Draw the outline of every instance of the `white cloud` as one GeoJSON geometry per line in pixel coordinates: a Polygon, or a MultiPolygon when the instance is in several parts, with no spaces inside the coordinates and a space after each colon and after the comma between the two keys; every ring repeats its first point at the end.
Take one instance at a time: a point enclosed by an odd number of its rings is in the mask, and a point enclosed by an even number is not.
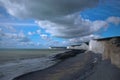
{"type": "MultiPolygon", "coordinates": [[[[92,22],[92,21],[81,18],[79,12],[87,8],[89,8],[93,7],[97,5],[99,0],[91,0],[93,1],[85,0],[51,0],[44,0],[46,1],[40,0],[26,0],[14,1],[14,2],[10,0],[1,0],[2,6],[5,7],[9,14],[10,14],[17,17],[26,18],[32,18],[37,19],[36,23],[41,27],[45,29],[47,33],[49,33],[53,36],[64,38],[72,38],[76,37],[89,35],[97,31],[107,25],[107,23],[103,21],[96,21],[92,22]]],[[[36,32],[39,33],[41,32],[36,32]]]]}
{"type": "Polygon", "coordinates": [[[51,41],[51,40],[50,36],[49,38],[48,35],[44,34],[41,34],[40,36],[43,40],[50,41],[51,41]]]}
{"type": "Polygon", "coordinates": [[[81,37],[68,39],[64,41],[63,42],[64,45],[68,45],[79,44],[82,42],[87,42],[92,39],[96,39],[101,37],[99,35],[95,35],[91,34],[92,35],[89,35],[81,37]]]}
{"type": "Polygon", "coordinates": [[[21,23],[9,22],[0,22],[0,25],[5,26],[22,26],[20,27],[24,26],[29,27],[33,27],[38,26],[34,23],[21,23]]]}
{"type": "MultiPolygon", "coordinates": [[[[13,40],[20,42],[29,42],[31,40],[22,32],[24,31],[19,32],[18,34],[16,33],[7,33],[2,31],[0,34],[0,36],[2,39],[6,39],[13,40]]],[[[9,42],[9,41],[8,40],[8,42],[9,42]]]]}
{"type": "Polygon", "coordinates": [[[0,32],[2,32],[2,28],[0,28],[0,32]]]}
{"type": "Polygon", "coordinates": [[[30,42],[30,39],[28,37],[24,37],[20,39],[17,40],[20,42],[30,42]]]}
{"type": "Polygon", "coordinates": [[[36,45],[39,46],[43,45],[42,44],[38,42],[36,45]]]}
{"type": "Polygon", "coordinates": [[[40,29],[36,31],[38,33],[36,34],[41,34],[41,30],[40,29]]]}
{"type": "MultiPolygon", "coordinates": [[[[95,35],[91,35],[93,34],[101,29],[106,27],[109,26],[109,23],[118,24],[120,23],[120,17],[110,17],[104,21],[102,20],[91,21],[88,19],[84,19],[80,16],[79,12],[87,8],[91,8],[97,5],[97,4],[99,0],[61,0],[13,0],[0,0],[0,5],[6,9],[10,15],[21,18],[31,18],[35,19],[37,24],[42,28],[46,30],[46,32],[52,34],[50,35],[62,38],[66,38],[70,40],[66,43],[78,43],[82,41],[86,41],[93,38],[93,37],[97,37],[95,35]]],[[[26,44],[27,41],[30,42],[26,35],[22,32],[18,34],[3,34],[5,33],[0,34],[0,35],[5,36],[7,36],[11,38],[16,39],[21,42],[26,44]]],[[[48,41],[48,44],[50,41],[50,45],[58,42],[53,40],[48,36],[46,34],[42,34],[41,31],[42,30],[38,30],[34,32],[28,32],[28,35],[39,34],[42,39],[48,41]]],[[[35,24],[31,24],[7,23],[7,25],[20,26],[25,25],[23,26],[37,25],[35,24]]],[[[6,23],[0,23],[0,24],[4,25],[6,23]]]]}
{"type": "Polygon", "coordinates": [[[49,46],[47,47],[52,46],[60,46],[64,44],[60,44],[62,43],[56,40],[52,37],[45,34],[42,34],[40,35],[41,39],[42,39],[46,42],[42,45],[49,46]]]}
{"type": "Polygon", "coordinates": [[[21,42],[20,46],[21,45],[30,47],[31,46],[35,46],[35,43],[34,43],[30,41],[31,42],[21,42]]]}
{"type": "Polygon", "coordinates": [[[112,16],[113,17],[109,17],[106,21],[109,23],[113,23],[117,25],[120,24],[120,17],[116,17],[112,16]]]}
{"type": "Polygon", "coordinates": [[[85,36],[92,34],[100,30],[100,29],[105,27],[109,25],[109,23],[105,21],[99,20],[93,21],[87,20],[89,19],[84,19],[79,16],[79,14],[72,14],[74,15],[70,15],[62,17],[58,19],[55,19],[57,20],[53,22],[51,21],[46,20],[44,21],[36,21],[36,22],[41,28],[45,29],[47,33],[49,33],[53,36],[64,38],[71,38],[85,36]]]}
{"type": "Polygon", "coordinates": [[[16,29],[12,26],[4,26],[8,31],[12,32],[16,32],[16,29]]]}
{"type": "Polygon", "coordinates": [[[28,32],[28,35],[33,35],[33,33],[32,32],[28,32]]]}
{"type": "Polygon", "coordinates": [[[28,35],[31,36],[35,34],[35,32],[30,32],[29,30],[28,35]]]}

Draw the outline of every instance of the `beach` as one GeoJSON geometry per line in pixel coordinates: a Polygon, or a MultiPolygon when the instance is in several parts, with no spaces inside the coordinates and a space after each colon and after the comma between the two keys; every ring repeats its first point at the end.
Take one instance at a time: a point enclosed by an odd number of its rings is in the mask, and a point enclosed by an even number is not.
{"type": "Polygon", "coordinates": [[[119,80],[120,78],[120,69],[116,67],[117,66],[111,64],[110,60],[102,60],[101,55],[102,54],[97,54],[91,51],[79,50],[63,50],[61,51],[57,51],[60,53],[55,53],[45,57],[26,59],[20,60],[16,62],[15,61],[11,63],[11,62],[9,63],[0,65],[0,80],[114,80],[112,79],[119,80]]]}
{"type": "MultiPolygon", "coordinates": [[[[90,65],[92,64],[88,64],[93,61],[94,57],[98,57],[97,56],[92,54],[91,52],[91,54],[87,53],[80,53],[82,54],[78,54],[77,56],[66,59],[55,65],[49,68],[39,71],[29,73],[19,77],[13,80],[73,80],[74,77],[76,79],[80,76],[78,75],[82,75],[83,74],[78,74],[84,72],[84,69],[86,65],[90,65]]],[[[90,68],[89,66],[88,68],[90,68]]]]}
{"type": "Polygon", "coordinates": [[[110,63],[108,59],[108,61],[103,61],[101,60],[101,56],[99,54],[95,54],[92,52],[88,52],[90,51],[83,53],[77,55],[77,56],[66,59],[59,63],[53,66],[43,70],[33,72],[23,75],[20,76],[12,80],[119,80],[120,78],[120,69],[119,69],[110,63]],[[97,61],[94,60],[98,59],[97,60],[97,61]]]}
{"type": "Polygon", "coordinates": [[[66,51],[67,50],[55,49],[57,50],[41,49],[3,49],[5,50],[0,50],[0,80],[11,80],[16,77],[30,72],[41,70],[49,67],[57,63],[57,61],[52,61],[50,57],[54,56],[54,55],[59,53],[62,52],[66,51]]]}
{"type": "Polygon", "coordinates": [[[120,0],[0,0],[0,80],[120,80],[120,0]]]}

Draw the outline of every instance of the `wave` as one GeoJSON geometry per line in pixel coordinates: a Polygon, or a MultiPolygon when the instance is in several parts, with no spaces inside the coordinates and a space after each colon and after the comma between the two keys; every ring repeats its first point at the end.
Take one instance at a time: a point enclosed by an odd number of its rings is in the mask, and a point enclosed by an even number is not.
{"type": "Polygon", "coordinates": [[[11,80],[16,77],[27,73],[35,71],[44,69],[49,67],[57,63],[57,61],[53,61],[51,58],[47,57],[42,57],[44,58],[39,58],[31,59],[21,60],[14,62],[10,62],[3,65],[0,65],[0,80],[11,80]]]}

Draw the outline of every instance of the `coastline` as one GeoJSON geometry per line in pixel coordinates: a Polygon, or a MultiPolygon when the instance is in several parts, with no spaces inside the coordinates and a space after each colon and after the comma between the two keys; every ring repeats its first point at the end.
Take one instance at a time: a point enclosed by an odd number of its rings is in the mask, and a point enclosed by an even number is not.
{"type": "Polygon", "coordinates": [[[0,80],[11,80],[18,76],[29,73],[30,72],[41,70],[49,67],[52,66],[57,63],[57,62],[50,60],[52,59],[46,58],[34,58],[36,59],[31,59],[21,60],[18,62],[9,63],[2,65],[0,65],[0,80]]]}
{"type": "Polygon", "coordinates": [[[45,69],[50,67],[58,63],[60,60],[53,60],[52,56],[53,58],[55,55],[67,52],[68,50],[65,51],[58,51],[58,53],[54,53],[51,55],[44,57],[27,59],[23,59],[14,61],[6,62],[2,64],[0,64],[0,80],[10,80],[14,79],[14,78],[28,73],[36,71],[45,69]]]}
{"type": "Polygon", "coordinates": [[[120,78],[120,69],[110,63],[110,60],[101,60],[101,56],[100,54],[96,54],[90,51],[86,51],[85,53],[78,54],[78,55],[74,57],[68,58],[55,65],[45,69],[33,72],[31,72],[27,74],[22,75],[15,78],[12,80],[119,80],[120,78]]]}
{"type": "Polygon", "coordinates": [[[98,57],[97,56],[91,53],[92,54],[86,53],[81,53],[74,57],[68,58],[53,66],[43,70],[32,72],[31,72],[27,74],[22,75],[18,77],[17,77],[14,79],[12,80],[72,80],[73,77],[77,77],[76,78],[79,76],[78,73],[82,73],[84,69],[85,66],[91,62],[92,62],[94,57],[98,57]]]}
{"type": "MultiPolygon", "coordinates": [[[[109,77],[111,75],[115,75],[111,78],[114,79],[119,80],[120,77],[118,76],[120,73],[119,69],[118,69],[113,65],[111,64],[109,60],[107,61],[103,61],[101,60],[101,56],[100,54],[96,54],[90,51],[74,50],[70,50],[65,52],[64,52],[56,54],[56,55],[49,56],[46,60],[42,60],[43,64],[41,64],[40,60],[41,60],[40,58],[36,59],[31,59],[24,61],[23,60],[24,64],[25,65],[21,64],[16,68],[16,67],[12,67],[12,65],[16,65],[15,64],[11,64],[12,70],[11,68],[10,70],[10,64],[7,69],[6,69],[8,73],[6,77],[0,76],[4,78],[0,78],[0,80],[111,80],[109,77]],[[104,79],[97,79],[97,77],[96,76],[101,77],[104,79]],[[43,65],[42,67],[39,65],[43,65]],[[115,78],[116,76],[117,74],[117,78],[115,78]],[[107,79],[106,77],[107,75],[107,79]],[[105,77],[105,79],[103,78],[105,77]],[[10,73],[11,72],[13,73],[10,73]],[[113,73],[110,73],[111,72],[113,73]],[[105,75],[102,75],[103,74],[105,75]]],[[[2,70],[5,72],[3,68],[2,70]]],[[[1,70],[1,66],[0,68],[1,70]]]]}

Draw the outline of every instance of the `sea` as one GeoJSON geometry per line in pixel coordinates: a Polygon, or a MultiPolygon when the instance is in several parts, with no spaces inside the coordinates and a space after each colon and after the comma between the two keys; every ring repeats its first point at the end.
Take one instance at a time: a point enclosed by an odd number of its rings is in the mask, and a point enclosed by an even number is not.
{"type": "Polygon", "coordinates": [[[64,49],[0,49],[0,80],[10,80],[14,79],[14,78],[27,73],[35,71],[44,69],[54,65],[57,63],[58,63],[58,61],[54,61],[53,62],[52,57],[55,55],[59,53],[62,53],[68,50],[64,49]]]}

